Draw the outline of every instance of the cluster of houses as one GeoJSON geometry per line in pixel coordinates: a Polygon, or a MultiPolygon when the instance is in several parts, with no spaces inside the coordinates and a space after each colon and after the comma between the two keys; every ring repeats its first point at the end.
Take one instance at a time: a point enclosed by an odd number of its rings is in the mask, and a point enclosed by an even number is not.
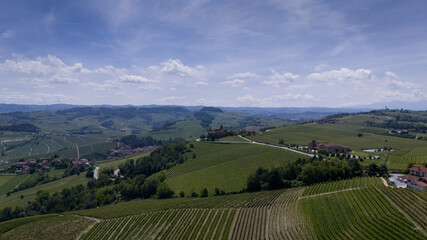
{"type": "Polygon", "coordinates": [[[220,128],[216,128],[212,130],[208,131],[208,138],[212,138],[217,139],[222,138],[228,136],[237,136],[237,135],[245,133],[250,135],[254,135],[259,133],[259,130],[230,130],[230,131],[223,127],[223,125],[221,125],[220,128]]]}
{"type": "MultiPolygon", "coordinates": [[[[54,166],[57,166],[63,164],[66,160],[61,158],[47,159],[49,158],[42,158],[38,160],[32,159],[30,159],[25,161],[17,162],[12,169],[15,174],[28,174],[33,172],[37,169],[40,169],[47,170],[54,166]]],[[[88,159],[83,159],[85,158],[79,159],[73,159],[71,158],[67,160],[70,161],[74,166],[90,165],[88,159]]]]}
{"type": "Polygon", "coordinates": [[[318,142],[315,140],[311,140],[313,141],[308,144],[308,148],[311,150],[325,150],[326,152],[335,153],[348,153],[352,151],[350,148],[350,147],[338,144],[331,144],[327,142],[318,142]]]}
{"type": "Polygon", "coordinates": [[[154,150],[158,148],[159,147],[155,145],[151,146],[147,146],[143,147],[133,148],[128,145],[124,145],[119,149],[114,149],[110,150],[109,157],[106,159],[111,159],[120,157],[132,155],[138,153],[148,152],[154,150]]]}
{"type": "Polygon", "coordinates": [[[409,174],[407,175],[401,176],[397,176],[397,179],[391,178],[389,179],[391,184],[392,184],[399,187],[410,188],[421,190],[426,190],[427,188],[427,168],[423,165],[413,165],[409,170],[409,174]]]}

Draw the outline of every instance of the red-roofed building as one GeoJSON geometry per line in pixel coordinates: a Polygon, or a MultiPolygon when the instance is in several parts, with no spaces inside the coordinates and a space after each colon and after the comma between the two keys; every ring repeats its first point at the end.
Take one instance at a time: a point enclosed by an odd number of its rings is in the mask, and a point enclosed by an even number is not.
{"type": "Polygon", "coordinates": [[[425,166],[421,165],[413,165],[409,170],[411,175],[407,175],[399,177],[398,180],[400,180],[406,183],[407,183],[407,187],[416,189],[421,190],[426,190],[427,188],[427,169],[425,166]]]}
{"type": "Polygon", "coordinates": [[[427,177],[427,168],[425,166],[421,165],[413,165],[410,169],[409,167],[410,174],[413,175],[421,177],[427,177]]]}

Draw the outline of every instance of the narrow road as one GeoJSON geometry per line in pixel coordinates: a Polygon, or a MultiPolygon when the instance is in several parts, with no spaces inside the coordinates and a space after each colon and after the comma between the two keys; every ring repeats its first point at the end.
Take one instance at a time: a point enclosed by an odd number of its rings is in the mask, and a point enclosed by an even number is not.
{"type": "Polygon", "coordinates": [[[340,190],[329,192],[322,193],[318,194],[310,195],[308,196],[298,197],[298,200],[302,199],[315,197],[320,196],[326,195],[333,194],[341,192],[350,191],[360,189],[360,187],[356,188],[351,188],[340,190]]]}
{"type": "Polygon", "coordinates": [[[79,155],[79,149],[78,145],[76,145],[77,153],[77,157],[79,160],[80,156],[79,158],[80,153],[79,155]]]}
{"type": "Polygon", "coordinates": [[[94,171],[94,176],[93,174],[94,179],[98,179],[98,175],[99,167],[96,167],[94,171]]]}
{"type": "Polygon", "coordinates": [[[50,153],[50,146],[48,144],[44,143],[43,143],[47,148],[48,149],[46,153],[50,153]]]}
{"type": "Polygon", "coordinates": [[[387,184],[386,178],[385,180],[382,176],[381,179],[385,186],[388,187],[388,182],[387,184]]]}
{"type": "Polygon", "coordinates": [[[255,144],[267,146],[279,148],[294,152],[300,154],[310,157],[314,157],[316,155],[303,152],[293,149],[287,147],[274,145],[272,144],[256,142],[246,138],[240,135],[239,136],[239,137],[245,140],[251,142],[249,143],[255,144]]]}
{"type": "Polygon", "coordinates": [[[119,176],[120,169],[116,169],[114,172],[115,177],[116,176],[119,176]]]}

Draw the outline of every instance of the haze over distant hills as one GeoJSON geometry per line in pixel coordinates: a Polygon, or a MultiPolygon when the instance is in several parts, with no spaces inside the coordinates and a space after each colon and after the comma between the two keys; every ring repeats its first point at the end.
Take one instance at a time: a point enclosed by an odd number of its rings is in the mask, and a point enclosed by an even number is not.
{"type": "MultiPolygon", "coordinates": [[[[354,113],[386,108],[392,109],[427,110],[427,101],[408,102],[402,101],[394,101],[390,102],[378,103],[367,105],[361,105],[350,107],[335,108],[325,107],[228,107],[216,106],[225,111],[236,112],[255,116],[271,118],[276,118],[290,120],[301,120],[318,119],[332,114],[341,113],[354,113]]],[[[48,110],[61,110],[79,107],[85,107],[85,105],[59,104],[43,105],[8,104],[0,104],[0,113],[15,112],[30,112],[48,110]]],[[[117,106],[109,105],[91,105],[91,107],[129,107],[135,105],[121,105],[117,106]]],[[[205,106],[202,105],[195,106],[181,106],[190,110],[195,111],[199,110],[205,106]]],[[[137,107],[152,107],[161,106],[163,105],[138,105],[137,107]]]]}

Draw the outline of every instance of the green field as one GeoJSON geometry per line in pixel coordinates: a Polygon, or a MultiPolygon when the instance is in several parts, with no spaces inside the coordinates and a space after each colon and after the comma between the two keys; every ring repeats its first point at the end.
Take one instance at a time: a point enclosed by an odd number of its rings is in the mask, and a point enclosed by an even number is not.
{"type": "Polygon", "coordinates": [[[106,168],[108,168],[117,169],[119,165],[127,161],[128,160],[133,159],[135,160],[142,157],[147,156],[152,152],[144,152],[146,153],[141,153],[126,157],[122,158],[109,160],[99,161],[96,164],[96,166],[100,167],[101,169],[106,168]]]}
{"type": "Polygon", "coordinates": [[[397,151],[389,153],[388,164],[389,162],[389,168],[392,169],[405,169],[407,168],[409,163],[416,164],[426,164],[427,162],[427,148],[416,148],[414,149],[397,151]]]}
{"type": "Polygon", "coordinates": [[[413,229],[415,226],[385,198],[379,191],[374,188],[370,187],[369,188],[357,189],[350,191],[341,192],[334,194],[325,195],[302,199],[302,205],[304,212],[312,221],[314,230],[318,239],[416,239],[425,239],[426,236],[421,232],[413,229]]]}
{"type": "Polygon", "coordinates": [[[0,223],[0,239],[38,239],[42,240],[47,239],[57,240],[55,239],[75,239],[88,227],[95,221],[86,218],[75,216],[50,214],[52,215],[45,215],[23,218],[25,219],[17,219],[6,222],[0,223]]]}
{"type": "Polygon", "coordinates": [[[32,201],[35,199],[37,191],[41,190],[45,190],[51,193],[60,191],[65,188],[67,188],[81,184],[85,185],[89,180],[89,179],[85,177],[86,172],[82,172],[79,176],[75,175],[51,182],[44,184],[38,185],[32,188],[27,189],[13,193],[9,196],[0,196],[0,205],[2,208],[6,207],[25,206],[27,203],[27,201],[32,201]],[[24,197],[22,200],[20,197],[22,194],[24,197]]]}
{"type": "Polygon", "coordinates": [[[0,196],[6,195],[6,193],[10,191],[15,187],[21,182],[25,180],[28,176],[29,175],[0,175],[0,196]]]}
{"type": "Polygon", "coordinates": [[[187,196],[193,191],[199,194],[203,188],[207,188],[210,194],[214,194],[215,187],[228,192],[239,191],[246,187],[246,182],[249,175],[256,171],[258,167],[270,168],[274,166],[282,164],[287,161],[305,157],[299,154],[281,149],[251,144],[218,144],[214,143],[194,142],[194,151],[196,158],[192,158],[192,153],[188,154],[188,160],[183,163],[165,171],[166,178],[166,182],[177,194],[182,190],[187,196]]]}
{"type": "Polygon", "coordinates": [[[362,114],[358,115],[353,115],[338,119],[336,124],[327,123],[323,124],[314,123],[306,124],[298,124],[272,129],[266,132],[248,138],[255,141],[278,144],[279,140],[283,140],[287,144],[306,145],[313,140],[335,144],[340,144],[348,146],[353,150],[353,153],[363,157],[368,157],[378,154],[382,157],[378,160],[365,160],[363,164],[376,163],[383,161],[387,161],[389,169],[406,170],[408,163],[427,164],[427,141],[426,141],[382,135],[388,132],[386,129],[375,128],[364,126],[367,120],[379,122],[386,120],[388,116],[377,116],[362,114]],[[385,147],[394,149],[392,151],[377,153],[369,153],[362,151],[365,149],[376,149],[385,147]],[[362,137],[357,136],[358,133],[363,133],[362,137]]]}
{"type": "Polygon", "coordinates": [[[320,142],[324,141],[335,144],[340,144],[349,146],[354,150],[373,149],[382,148],[385,146],[390,147],[396,150],[419,148],[427,148],[427,141],[422,141],[410,139],[368,133],[364,133],[362,137],[356,137],[360,129],[342,124],[302,124],[300,125],[291,125],[270,130],[268,132],[249,137],[252,140],[277,144],[280,139],[283,139],[285,143],[291,144],[306,145],[314,139],[320,142]]]}
{"type": "Polygon", "coordinates": [[[425,239],[427,194],[423,192],[403,189],[386,188],[378,178],[358,178],[291,189],[200,198],[176,198],[161,200],[152,199],[124,202],[99,208],[67,213],[61,220],[59,215],[48,215],[12,220],[0,224],[5,229],[0,237],[2,239],[18,234],[24,239],[43,229],[48,232],[53,229],[52,237],[46,236],[47,240],[69,235],[74,237],[83,231],[83,225],[89,226],[90,230],[82,235],[81,239],[128,239],[143,237],[153,239],[348,239],[425,239]],[[87,216],[98,219],[98,223],[76,216],[87,216]],[[70,228],[75,229],[76,233],[70,233],[70,228]],[[30,222],[27,226],[19,222],[30,222]],[[67,228],[59,228],[67,223],[67,228]],[[52,224],[51,228],[46,226],[52,224]]]}

